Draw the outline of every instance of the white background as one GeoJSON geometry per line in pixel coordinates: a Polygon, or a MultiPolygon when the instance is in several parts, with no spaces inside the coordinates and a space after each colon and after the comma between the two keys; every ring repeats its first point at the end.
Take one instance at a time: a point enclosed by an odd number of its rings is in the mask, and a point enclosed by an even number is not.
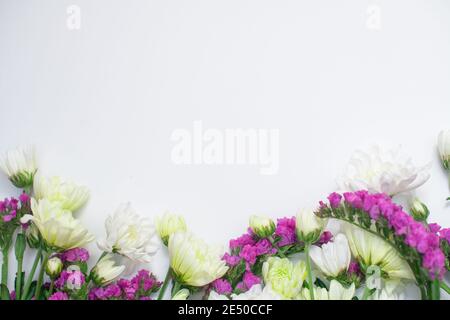
{"type": "MultiPolygon", "coordinates": [[[[391,0],[387,1],[339,0],[304,1],[284,0],[214,0],[126,1],[96,0],[76,1],[0,0],[0,152],[21,144],[35,144],[41,173],[62,175],[90,187],[91,199],[79,216],[94,234],[103,235],[103,220],[122,202],[131,201],[138,212],[152,218],[168,209],[184,215],[193,231],[210,242],[223,243],[245,231],[249,214],[259,214],[277,217],[294,215],[299,208],[313,206],[335,188],[335,179],[355,149],[378,143],[389,146],[402,144],[418,165],[432,162],[431,179],[417,193],[431,208],[431,220],[450,226],[450,208],[444,200],[449,194],[446,177],[437,158],[436,137],[441,129],[450,127],[450,2],[445,0],[391,0]],[[274,128],[280,130],[280,169],[277,175],[263,176],[255,166],[176,166],[171,161],[171,133],[178,128],[191,128],[194,120],[201,120],[207,128],[274,128]],[[73,3],[81,8],[81,30],[67,29],[67,7],[73,3]],[[381,9],[381,29],[374,30],[367,27],[367,9],[374,5],[381,9]]],[[[167,263],[163,250],[152,267],[161,278],[167,263]]],[[[0,197],[18,193],[4,177],[0,183],[0,197]]]]}

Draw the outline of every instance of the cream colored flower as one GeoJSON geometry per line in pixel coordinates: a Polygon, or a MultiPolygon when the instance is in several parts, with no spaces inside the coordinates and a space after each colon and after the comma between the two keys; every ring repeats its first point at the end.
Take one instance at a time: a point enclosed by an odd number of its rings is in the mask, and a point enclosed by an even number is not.
{"type": "Polygon", "coordinates": [[[323,219],[316,216],[313,210],[305,209],[299,212],[296,217],[296,229],[297,237],[302,241],[309,243],[313,243],[319,240],[321,234],[323,230],[327,223],[327,219],[323,219]]]}
{"type": "MultiPolygon", "coordinates": [[[[249,290],[243,293],[239,294],[231,294],[231,300],[277,300],[281,300],[281,297],[267,286],[263,288],[261,284],[257,284],[252,286],[249,290]]],[[[223,295],[219,295],[216,291],[211,291],[209,295],[208,300],[230,300],[227,296],[223,295]]]]}
{"type": "Polygon", "coordinates": [[[22,147],[9,151],[0,158],[0,167],[5,173],[9,178],[14,185],[19,188],[27,188],[33,186],[33,179],[37,169],[35,154],[33,147],[22,147]]]}
{"type": "Polygon", "coordinates": [[[34,215],[25,215],[21,220],[22,223],[31,220],[38,229],[42,237],[48,246],[58,251],[81,247],[95,239],[82,225],[79,220],[75,219],[70,211],[63,209],[59,203],[54,203],[44,199],[38,201],[34,199],[31,199],[31,208],[34,215]]]}
{"type": "Polygon", "coordinates": [[[263,289],[261,284],[258,284],[254,285],[247,291],[238,295],[234,294],[231,295],[232,300],[280,300],[282,299],[280,295],[273,291],[270,287],[271,286],[265,286],[263,289]]]}
{"type": "Polygon", "coordinates": [[[445,130],[441,131],[438,137],[438,148],[441,158],[443,164],[446,169],[449,170],[450,168],[450,130],[445,130]]]}
{"type": "Polygon", "coordinates": [[[354,153],[344,173],[338,180],[339,188],[345,191],[369,190],[369,192],[382,192],[391,196],[418,188],[428,180],[430,176],[429,171],[430,165],[418,167],[414,166],[411,159],[402,152],[400,148],[389,150],[385,150],[378,146],[373,146],[368,152],[360,151],[359,150],[354,153]]]}
{"type": "Polygon", "coordinates": [[[34,183],[35,198],[39,200],[42,199],[46,199],[52,202],[59,202],[64,210],[75,211],[85,204],[89,196],[89,192],[87,188],[83,186],[79,186],[72,182],[57,176],[46,178],[39,174],[35,176],[34,183]]]}
{"type": "Polygon", "coordinates": [[[209,245],[189,232],[178,232],[170,235],[168,247],[170,262],[170,266],[178,281],[183,284],[191,286],[200,287],[210,283],[224,275],[228,269],[225,262],[221,258],[224,252],[218,247],[214,247],[209,245]]]}
{"type": "Polygon", "coordinates": [[[188,289],[185,288],[180,290],[172,297],[171,301],[172,300],[187,300],[190,294],[190,291],[188,289]]]}
{"type": "Polygon", "coordinates": [[[340,274],[347,271],[351,260],[351,254],[347,239],[344,234],[338,234],[334,239],[334,241],[324,244],[320,247],[316,246],[312,246],[310,250],[310,256],[316,265],[326,276],[331,277],[336,277],[340,274]]]}
{"type": "Polygon", "coordinates": [[[128,258],[134,262],[149,262],[151,258],[158,250],[158,243],[156,237],[155,227],[151,223],[150,219],[139,216],[134,210],[128,202],[119,206],[115,213],[107,218],[105,222],[105,226],[107,235],[105,239],[101,239],[98,243],[99,248],[106,252],[112,252],[120,254],[128,258]]]}
{"type": "Polygon", "coordinates": [[[344,229],[351,250],[356,259],[361,262],[367,267],[374,265],[380,267],[382,273],[386,273],[388,278],[401,278],[415,280],[414,276],[409,266],[405,260],[401,258],[397,251],[392,246],[382,239],[375,235],[355,226],[349,224],[345,224],[344,229]]]}
{"type": "MultiPolygon", "coordinates": [[[[350,300],[354,297],[355,293],[355,284],[353,283],[347,288],[346,288],[336,280],[331,280],[329,290],[325,288],[314,287],[314,300],[350,300]]],[[[304,288],[301,292],[299,299],[304,300],[310,300],[310,293],[308,289],[304,288]]]]}
{"type": "Polygon", "coordinates": [[[127,266],[121,265],[117,265],[113,258],[113,254],[107,254],[101,258],[94,267],[91,271],[91,275],[94,282],[98,285],[103,286],[109,284],[118,278],[122,274],[126,267],[127,266]]]}
{"type": "Polygon", "coordinates": [[[274,233],[275,229],[275,224],[273,220],[269,218],[260,216],[252,215],[249,220],[249,225],[252,230],[257,236],[261,238],[265,238],[270,236],[274,233]]]}
{"type": "Polygon", "coordinates": [[[184,219],[182,216],[166,213],[161,217],[157,217],[155,223],[157,232],[163,243],[167,246],[169,239],[170,235],[176,232],[183,232],[187,230],[186,224],[184,219]]]}
{"type": "Polygon", "coordinates": [[[271,257],[263,264],[262,273],[266,287],[270,288],[272,291],[281,296],[282,299],[292,299],[300,293],[303,282],[307,275],[306,264],[302,261],[300,261],[295,264],[290,261],[286,258],[271,257]]]}
{"type": "Polygon", "coordinates": [[[402,282],[400,281],[393,280],[391,281],[385,281],[383,287],[383,288],[376,290],[372,295],[368,297],[368,299],[373,300],[404,300],[405,298],[405,288],[402,282]]]}

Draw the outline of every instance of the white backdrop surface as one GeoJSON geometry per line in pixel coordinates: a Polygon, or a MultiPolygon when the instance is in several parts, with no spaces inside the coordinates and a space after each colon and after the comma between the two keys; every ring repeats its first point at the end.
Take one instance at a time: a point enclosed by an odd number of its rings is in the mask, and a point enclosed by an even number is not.
{"type": "MultiPolygon", "coordinates": [[[[339,0],[304,1],[284,0],[171,1],[65,0],[0,0],[0,152],[22,144],[35,144],[38,154],[40,172],[69,177],[90,187],[92,197],[79,216],[95,235],[104,235],[103,221],[120,203],[130,201],[139,213],[152,218],[166,210],[184,214],[192,231],[211,242],[224,243],[245,231],[249,214],[259,214],[277,217],[294,215],[299,208],[313,206],[335,188],[335,180],[354,150],[375,143],[390,146],[401,144],[418,164],[432,163],[431,179],[416,192],[431,209],[431,220],[450,226],[450,208],[444,200],[449,194],[447,179],[437,158],[436,137],[439,131],[450,126],[450,2],[445,0],[339,0]],[[272,128],[280,130],[279,171],[274,175],[261,175],[255,166],[176,165],[171,161],[172,133],[179,128],[191,129],[197,119],[207,128],[272,128]],[[80,28],[74,30],[67,27],[67,9],[71,4],[80,9],[80,28]],[[374,7],[379,12],[377,24],[374,29],[367,23],[374,7]]],[[[162,250],[152,268],[162,278],[167,263],[162,250]]],[[[18,193],[5,178],[0,181],[0,197],[18,193]]]]}

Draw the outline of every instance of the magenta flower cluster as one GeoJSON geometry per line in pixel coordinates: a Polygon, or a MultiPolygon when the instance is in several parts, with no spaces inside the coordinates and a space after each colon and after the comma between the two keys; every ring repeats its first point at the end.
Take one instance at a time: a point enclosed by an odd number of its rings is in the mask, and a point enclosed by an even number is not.
{"type": "Polygon", "coordinates": [[[148,270],[140,270],[135,277],[130,280],[126,279],[121,279],[114,283],[104,287],[98,287],[91,289],[88,295],[88,300],[151,300],[151,294],[159,290],[162,283],[157,280],[148,270]]]}
{"type": "MultiPolygon", "coordinates": [[[[330,194],[328,198],[331,208],[337,208],[341,205],[342,201],[347,205],[357,209],[362,210],[368,214],[370,218],[376,221],[381,218],[386,219],[390,228],[392,228],[397,236],[402,236],[405,242],[409,247],[413,248],[422,255],[422,265],[429,273],[431,278],[444,276],[445,270],[445,256],[440,247],[440,238],[433,228],[428,227],[422,223],[417,221],[407,213],[403,211],[402,207],[394,203],[388,195],[381,193],[371,194],[365,191],[349,192],[343,193],[343,196],[337,193],[330,194]]],[[[325,206],[322,202],[320,206],[325,206]]]]}
{"type": "Polygon", "coordinates": [[[55,287],[61,290],[63,290],[67,289],[72,290],[72,289],[77,290],[81,288],[84,284],[86,281],[84,274],[81,271],[77,270],[63,270],[59,276],[59,277],[55,282],[55,287]]]}
{"type": "Polygon", "coordinates": [[[82,248],[73,248],[75,249],[71,249],[64,252],[60,255],[60,258],[63,262],[68,263],[86,262],[88,261],[90,256],[88,251],[86,249],[82,248]]]}
{"type": "Polygon", "coordinates": [[[16,218],[19,208],[24,205],[28,205],[30,200],[30,197],[25,192],[20,195],[18,199],[12,197],[10,198],[6,198],[2,201],[0,201],[0,213],[3,222],[9,222],[15,218],[16,218]]]}

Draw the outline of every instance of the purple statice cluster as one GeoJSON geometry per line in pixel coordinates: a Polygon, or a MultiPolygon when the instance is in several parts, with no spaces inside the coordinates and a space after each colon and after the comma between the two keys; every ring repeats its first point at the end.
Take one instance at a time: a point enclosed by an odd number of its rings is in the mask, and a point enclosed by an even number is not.
{"type": "Polygon", "coordinates": [[[48,297],[48,300],[69,300],[69,295],[68,297],[67,293],[60,291],[54,293],[48,297]]]}
{"type": "Polygon", "coordinates": [[[89,291],[88,298],[90,300],[151,300],[151,295],[160,289],[162,282],[157,281],[156,277],[146,270],[141,270],[131,279],[119,279],[116,283],[110,284],[104,287],[97,287],[93,288],[89,291]]]}
{"type": "Polygon", "coordinates": [[[267,238],[259,239],[253,232],[249,227],[248,232],[235,239],[230,240],[230,243],[229,243],[232,255],[227,253],[223,256],[223,260],[226,261],[229,266],[235,266],[243,260],[249,270],[256,262],[258,257],[265,255],[272,255],[277,253],[277,250],[267,238]]]}
{"type": "MultiPolygon", "coordinates": [[[[372,194],[364,190],[363,191],[347,192],[342,195],[334,192],[328,196],[329,203],[331,208],[335,209],[341,206],[342,202],[351,207],[366,212],[372,220],[376,221],[383,217],[387,221],[389,228],[393,229],[396,235],[403,237],[405,243],[410,247],[414,249],[422,255],[422,265],[429,273],[431,278],[442,277],[445,272],[445,256],[440,247],[440,238],[433,226],[431,227],[417,221],[410,215],[403,211],[402,207],[394,203],[388,195],[381,193],[372,194]]],[[[322,201],[320,205],[322,209],[325,205],[322,201]]]]}
{"type": "Polygon", "coordinates": [[[59,276],[55,282],[55,286],[57,289],[64,290],[79,290],[86,282],[85,276],[80,270],[74,269],[68,269],[62,271],[59,276]]]}
{"type": "Polygon", "coordinates": [[[69,263],[86,262],[89,260],[90,256],[88,250],[87,250],[83,248],[75,248],[66,251],[60,254],[60,259],[61,259],[63,263],[69,263]]]}
{"type": "Polygon", "coordinates": [[[0,214],[2,221],[6,223],[11,221],[16,218],[18,214],[20,209],[25,206],[29,206],[30,199],[29,195],[24,192],[17,198],[6,198],[2,201],[0,201],[0,214]]]}

